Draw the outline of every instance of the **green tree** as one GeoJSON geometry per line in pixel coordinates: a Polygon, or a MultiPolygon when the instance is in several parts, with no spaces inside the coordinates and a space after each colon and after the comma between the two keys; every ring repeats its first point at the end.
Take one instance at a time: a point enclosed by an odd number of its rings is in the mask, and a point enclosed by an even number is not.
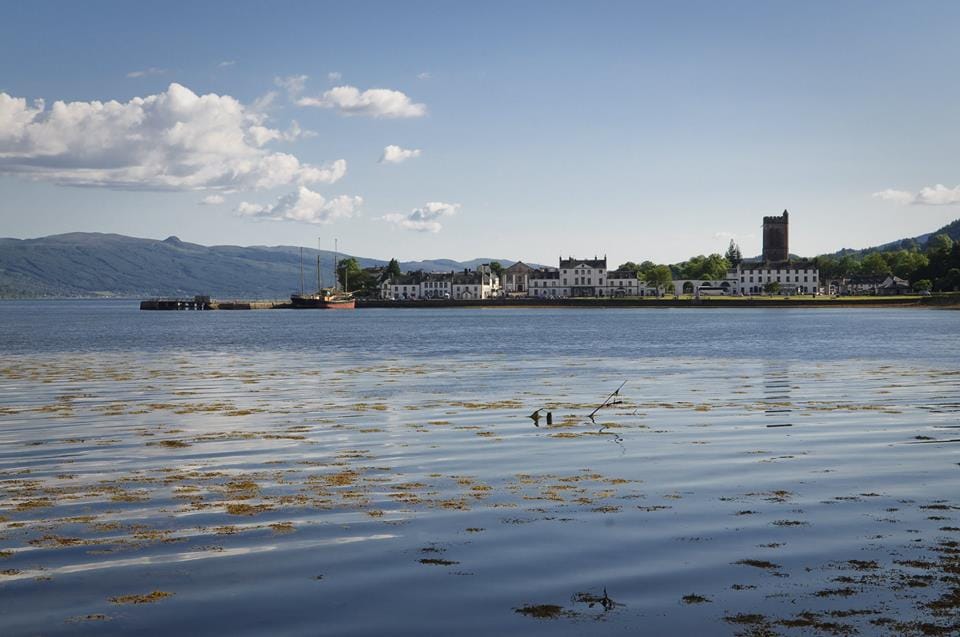
{"type": "Polygon", "coordinates": [[[913,289],[918,292],[930,291],[932,288],[932,282],[928,279],[923,279],[916,281],[913,285],[913,289]]]}
{"type": "Polygon", "coordinates": [[[781,284],[776,281],[772,281],[765,284],[764,289],[768,294],[776,294],[780,292],[781,284]]]}
{"type": "Polygon", "coordinates": [[[919,271],[926,268],[929,264],[929,259],[925,254],[915,251],[901,250],[894,253],[890,253],[891,257],[888,262],[894,275],[907,280],[913,280],[919,271]]]}
{"type": "Polygon", "coordinates": [[[340,260],[337,266],[337,278],[342,289],[349,291],[360,287],[357,283],[360,279],[361,268],[355,258],[350,257],[345,259],[340,260]]]}
{"type": "Polygon", "coordinates": [[[504,270],[502,264],[498,261],[491,261],[489,264],[490,269],[493,274],[499,278],[502,278],[502,274],[504,270]]]}
{"type": "Polygon", "coordinates": [[[941,233],[936,235],[930,239],[927,245],[928,250],[948,253],[953,247],[954,242],[949,235],[941,233]]]}
{"type": "Polygon", "coordinates": [[[941,291],[955,291],[960,290],[960,268],[950,268],[944,276],[937,280],[937,289],[941,291]]]}
{"type": "Polygon", "coordinates": [[[737,243],[731,238],[728,248],[726,252],[725,257],[731,267],[735,267],[742,262],[742,253],[737,243]]]}
{"type": "Polygon", "coordinates": [[[386,276],[390,278],[397,278],[401,276],[402,272],[399,264],[396,258],[391,258],[386,269],[386,276]]]}
{"type": "Polygon", "coordinates": [[[672,285],[672,274],[670,268],[665,265],[656,265],[649,269],[645,276],[645,280],[647,284],[656,288],[658,297],[662,295],[665,290],[672,285]]]}
{"type": "Polygon", "coordinates": [[[887,261],[881,253],[872,253],[864,257],[860,265],[861,273],[867,276],[885,276],[891,274],[891,269],[887,261]]]}
{"type": "Polygon", "coordinates": [[[838,263],[838,270],[839,276],[846,278],[860,274],[860,262],[850,255],[850,254],[842,256],[838,263]]]}
{"type": "Polygon", "coordinates": [[[729,261],[721,255],[717,254],[712,254],[708,256],[700,255],[691,258],[687,261],[677,265],[677,270],[678,278],[686,279],[707,280],[705,279],[716,280],[724,279],[730,266],[729,261]]]}
{"type": "Polygon", "coordinates": [[[641,271],[641,266],[631,261],[627,261],[616,268],[621,271],[629,271],[634,273],[634,275],[639,275],[641,271]]]}

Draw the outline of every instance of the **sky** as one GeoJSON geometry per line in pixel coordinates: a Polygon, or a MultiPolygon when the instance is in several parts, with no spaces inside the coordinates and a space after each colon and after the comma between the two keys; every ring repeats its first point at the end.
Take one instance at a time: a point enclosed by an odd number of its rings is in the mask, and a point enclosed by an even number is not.
{"type": "Polygon", "coordinates": [[[494,257],[554,265],[559,256],[607,255],[611,261],[677,262],[696,254],[722,253],[732,237],[747,256],[761,253],[761,217],[791,211],[791,251],[804,256],[872,245],[932,231],[960,216],[960,86],[954,70],[960,66],[960,2],[558,2],[83,2],[6,3],[0,23],[0,236],[26,238],[76,231],[114,233],[208,244],[334,246],[364,257],[412,259],[494,257]]]}

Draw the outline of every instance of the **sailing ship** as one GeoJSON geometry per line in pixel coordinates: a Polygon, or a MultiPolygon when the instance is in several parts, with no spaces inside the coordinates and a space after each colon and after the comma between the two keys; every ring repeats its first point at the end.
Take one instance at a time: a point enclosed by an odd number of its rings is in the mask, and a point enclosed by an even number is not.
{"type": "Polygon", "coordinates": [[[340,290],[336,280],[336,274],[338,266],[337,248],[334,253],[334,264],[335,282],[334,287],[323,288],[320,266],[320,255],[317,256],[317,292],[313,294],[304,294],[303,265],[303,252],[301,247],[300,254],[300,294],[291,294],[291,304],[294,309],[355,309],[355,299],[353,294],[347,290],[340,290]]]}

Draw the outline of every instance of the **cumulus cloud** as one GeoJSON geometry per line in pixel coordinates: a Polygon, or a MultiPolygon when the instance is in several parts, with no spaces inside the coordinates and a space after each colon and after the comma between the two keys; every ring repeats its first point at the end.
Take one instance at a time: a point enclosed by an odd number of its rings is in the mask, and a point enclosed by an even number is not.
{"type": "Polygon", "coordinates": [[[221,195],[217,194],[213,194],[205,197],[200,200],[199,205],[217,205],[225,203],[225,198],[221,195]]]}
{"type": "Polygon", "coordinates": [[[274,205],[264,205],[242,202],[237,209],[238,215],[259,219],[279,221],[295,221],[314,224],[326,224],[338,219],[352,217],[360,207],[363,201],[361,197],[342,195],[328,200],[318,193],[302,186],[296,191],[280,197],[274,205]]]}
{"type": "Polygon", "coordinates": [[[895,202],[901,204],[942,205],[960,204],[960,185],[953,188],[948,187],[942,184],[937,184],[933,186],[924,187],[916,194],[906,191],[890,189],[874,193],[873,197],[895,202]]]}
{"type": "Polygon", "coordinates": [[[166,69],[151,67],[149,68],[140,70],[132,71],[126,74],[126,78],[139,78],[147,76],[158,75],[166,74],[167,70],[166,69]]]}
{"type": "Polygon", "coordinates": [[[352,86],[338,86],[327,91],[318,97],[302,97],[295,101],[298,106],[311,106],[336,109],[342,115],[358,115],[379,118],[414,118],[424,116],[427,111],[425,104],[414,103],[406,94],[396,90],[375,88],[362,91],[352,86]]]}
{"type": "Polygon", "coordinates": [[[301,163],[297,157],[263,148],[270,142],[300,136],[298,125],[285,133],[269,127],[265,115],[247,107],[229,95],[208,94],[200,96],[180,84],[171,83],[165,92],[125,101],[56,102],[48,109],[41,99],[28,104],[26,100],[0,92],[0,174],[14,174],[69,185],[145,190],[223,190],[260,189],[293,184],[332,183],[345,176],[346,162],[341,159],[321,167],[301,163]]]}
{"type": "Polygon", "coordinates": [[[409,159],[419,157],[421,153],[421,149],[405,149],[396,145],[389,145],[384,148],[380,161],[382,163],[401,163],[409,159]]]}
{"type": "Polygon", "coordinates": [[[430,72],[422,72],[417,75],[418,79],[422,80],[426,80],[431,79],[432,76],[430,72]]]}
{"type": "Polygon", "coordinates": [[[399,227],[415,231],[436,233],[443,229],[439,219],[457,214],[461,204],[451,204],[440,202],[428,202],[421,208],[417,208],[407,214],[395,213],[384,215],[382,219],[399,227]]]}
{"type": "Polygon", "coordinates": [[[333,83],[338,82],[342,79],[342,74],[336,71],[332,71],[327,74],[328,81],[333,83]]]}
{"type": "Polygon", "coordinates": [[[913,202],[914,196],[912,193],[906,191],[890,189],[887,189],[882,191],[873,193],[872,197],[902,204],[913,202]]]}
{"type": "Polygon", "coordinates": [[[283,77],[275,77],[274,82],[276,86],[283,88],[291,99],[294,99],[303,92],[308,75],[294,75],[283,77]]]}
{"type": "Polygon", "coordinates": [[[236,64],[236,60],[224,60],[226,61],[221,61],[218,65],[219,68],[225,68],[233,66],[236,64]]]}

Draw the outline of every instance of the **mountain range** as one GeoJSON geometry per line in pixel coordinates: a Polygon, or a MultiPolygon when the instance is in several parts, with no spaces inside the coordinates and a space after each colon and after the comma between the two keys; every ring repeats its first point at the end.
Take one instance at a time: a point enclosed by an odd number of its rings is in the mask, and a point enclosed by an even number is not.
{"type": "MultiPolygon", "coordinates": [[[[161,241],[114,234],[90,233],[70,233],[31,239],[0,238],[0,298],[67,297],[125,297],[210,295],[217,298],[279,299],[299,290],[301,277],[301,249],[294,246],[207,246],[185,242],[173,236],[161,241]]],[[[320,260],[320,276],[326,286],[333,282],[334,252],[304,248],[302,262],[304,288],[309,292],[317,287],[317,256],[320,260]]],[[[477,258],[466,261],[447,259],[400,262],[402,271],[450,272],[497,260],[506,267],[515,262],[508,259],[477,258]]],[[[898,249],[909,242],[922,246],[934,235],[943,233],[960,242],[960,223],[959,219],[933,232],[869,248],[839,250],[834,256],[898,249]]],[[[386,260],[354,256],[361,267],[386,266],[386,260]]]]}
{"type": "MultiPolygon", "coordinates": [[[[300,248],[292,246],[207,246],[185,242],[172,236],[163,241],[100,233],[69,233],[33,239],[0,238],[0,298],[116,296],[123,297],[210,295],[217,298],[280,299],[300,290],[301,268],[300,248]]],[[[317,259],[319,255],[321,279],[327,286],[333,282],[334,252],[303,248],[302,265],[305,291],[314,291],[317,286],[317,259]]],[[[465,261],[446,259],[400,262],[403,271],[420,270],[438,272],[474,268],[479,264],[497,260],[506,267],[514,262],[506,259],[479,258],[465,261]]],[[[385,260],[354,256],[362,268],[388,265],[385,260]]]]}

